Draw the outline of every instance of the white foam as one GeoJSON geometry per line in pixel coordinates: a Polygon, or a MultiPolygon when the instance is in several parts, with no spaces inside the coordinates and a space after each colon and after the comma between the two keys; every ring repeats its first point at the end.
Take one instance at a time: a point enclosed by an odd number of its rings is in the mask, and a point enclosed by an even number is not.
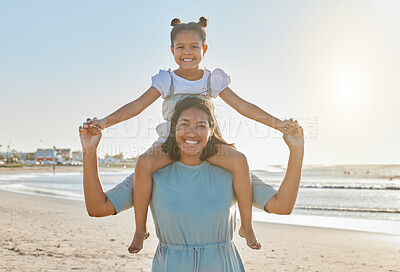
{"type": "Polygon", "coordinates": [[[26,194],[33,195],[39,195],[60,198],[78,200],[83,200],[84,198],[82,194],[67,191],[63,190],[50,189],[46,188],[33,187],[27,186],[23,184],[1,184],[0,186],[0,190],[8,191],[9,192],[26,194]]]}
{"type": "Polygon", "coordinates": [[[378,233],[382,233],[396,235],[400,235],[400,221],[378,220],[359,219],[332,217],[317,216],[305,215],[280,215],[270,214],[265,212],[253,211],[253,219],[254,221],[302,226],[306,226],[326,228],[337,229],[361,231],[378,233]]]}

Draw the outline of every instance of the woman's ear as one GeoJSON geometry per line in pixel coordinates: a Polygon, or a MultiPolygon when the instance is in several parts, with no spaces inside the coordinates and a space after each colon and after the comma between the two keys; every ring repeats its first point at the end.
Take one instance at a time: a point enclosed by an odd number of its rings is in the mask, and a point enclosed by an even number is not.
{"type": "Polygon", "coordinates": [[[209,133],[209,137],[208,141],[210,141],[214,134],[215,130],[214,126],[213,128],[211,128],[209,133]]]}
{"type": "Polygon", "coordinates": [[[170,49],[171,47],[171,52],[174,56],[174,49],[172,45],[171,45],[170,49]]]}

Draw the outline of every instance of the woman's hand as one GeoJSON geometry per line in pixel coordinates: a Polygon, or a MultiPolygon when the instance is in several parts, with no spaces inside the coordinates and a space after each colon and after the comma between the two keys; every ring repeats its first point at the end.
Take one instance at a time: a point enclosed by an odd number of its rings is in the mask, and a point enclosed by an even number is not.
{"type": "Polygon", "coordinates": [[[283,133],[288,132],[292,132],[298,128],[298,124],[297,121],[293,121],[293,120],[291,117],[290,119],[286,119],[282,121],[279,121],[279,122],[276,127],[277,130],[283,133]]]}
{"type": "Polygon", "coordinates": [[[88,118],[87,117],[86,124],[87,124],[89,128],[96,127],[96,126],[100,128],[102,130],[104,130],[106,126],[105,121],[104,119],[99,119],[96,117],[92,118],[94,119],[88,118]]]}
{"type": "Polygon", "coordinates": [[[102,135],[101,131],[99,127],[90,127],[86,122],[81,126],[79,128],[79,133],[81,141],[82,148],[85,150],[86,149],[97,149],[97,147],[100,141],[102,135]]]}
{"type": "Polygon", "coordinates": [[[284,132],[283,137],[290,150],[293,150],[298,149],[303,150],[304,148],[304,139],[303,128],[296,122],[298,121],[294,121],[295,126],[290,129],[284,129],[284,132]]]}

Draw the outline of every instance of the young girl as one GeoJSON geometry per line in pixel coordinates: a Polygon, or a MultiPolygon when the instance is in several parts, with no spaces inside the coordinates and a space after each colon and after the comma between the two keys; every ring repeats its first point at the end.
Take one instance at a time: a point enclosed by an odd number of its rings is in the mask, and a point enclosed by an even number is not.
{"type": "MultiPolygon", "coordinates": [[[[159,169],[164,167],[172,162],[166,152],[162,150],[161,145],[168,138],[170,124],[169,122],[177,102],[186,96],[195,96],[209,100],[218,96],[242,115],[283,132],[298,129],[298,123],[291,120],[281,121],[252,104],[242,99],[229,88],[230,80],[229,76],[221,69],[216,69],[212,72],[205,69],[200,69],[199,66],[207,50],[205,26],[207,26],[207,19],[201,17],[198,22],[181,23],[179,19],[173,19],[171,23],[172,28],[171,35],[171,51],[178,66],[177,70],[162,70],[156,75],[152,77],[152,86],[142,95],[137,99],[127,104],[108,116],[100,120],[96,118],[86,120],[90,127],[98,130],[103,129],[136,116],[161,96],[164,100],[162,110],[164,119],[168,122],[160,124],[156,129],[160,137],[153,146],[138,158],[135,170],[133,190],[136,229],[132,243],[128,251],[135,254],[143,248],[143,240],[149,236],[146,225],[147,212],[152,190],[152,174],[159,169]]],[[[230,146],[220,144],[216,154],[206,160],[211,163],[233,172],[233,185],[240,212],[241,224],[239,235],[245,238],[248,246],[253,249],[260,249],[261,246],[256,237],[252,227],[252,192],[249,168],[245,156],[230,146]]],[[[186,138],[182,148],[197,150],[199,146],[199,139],[195,133],[186,138]]]]}

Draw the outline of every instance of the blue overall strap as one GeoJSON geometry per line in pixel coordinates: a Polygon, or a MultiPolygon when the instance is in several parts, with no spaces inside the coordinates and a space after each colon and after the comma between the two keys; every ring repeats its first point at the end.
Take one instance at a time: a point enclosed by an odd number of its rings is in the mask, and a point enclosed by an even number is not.
{"type": "Polygon", "coordinates": [[[204,68],[205,72],[208,71],[209,73],[208,79],[207,82],[207,96],[212,97],[211,82],[211,73],[212,75],[211,71],[207,70],[209,69],[204,68]]]}
{"type": "Polygon", "coordinates": [[[171,69],[169,67],[168,72],[170,75],[171,82],[170,85],[169,89],[169,93],[166,98],[169,98],[174,95],[175,91],[173,80],[172,73],[171,69]]]}

